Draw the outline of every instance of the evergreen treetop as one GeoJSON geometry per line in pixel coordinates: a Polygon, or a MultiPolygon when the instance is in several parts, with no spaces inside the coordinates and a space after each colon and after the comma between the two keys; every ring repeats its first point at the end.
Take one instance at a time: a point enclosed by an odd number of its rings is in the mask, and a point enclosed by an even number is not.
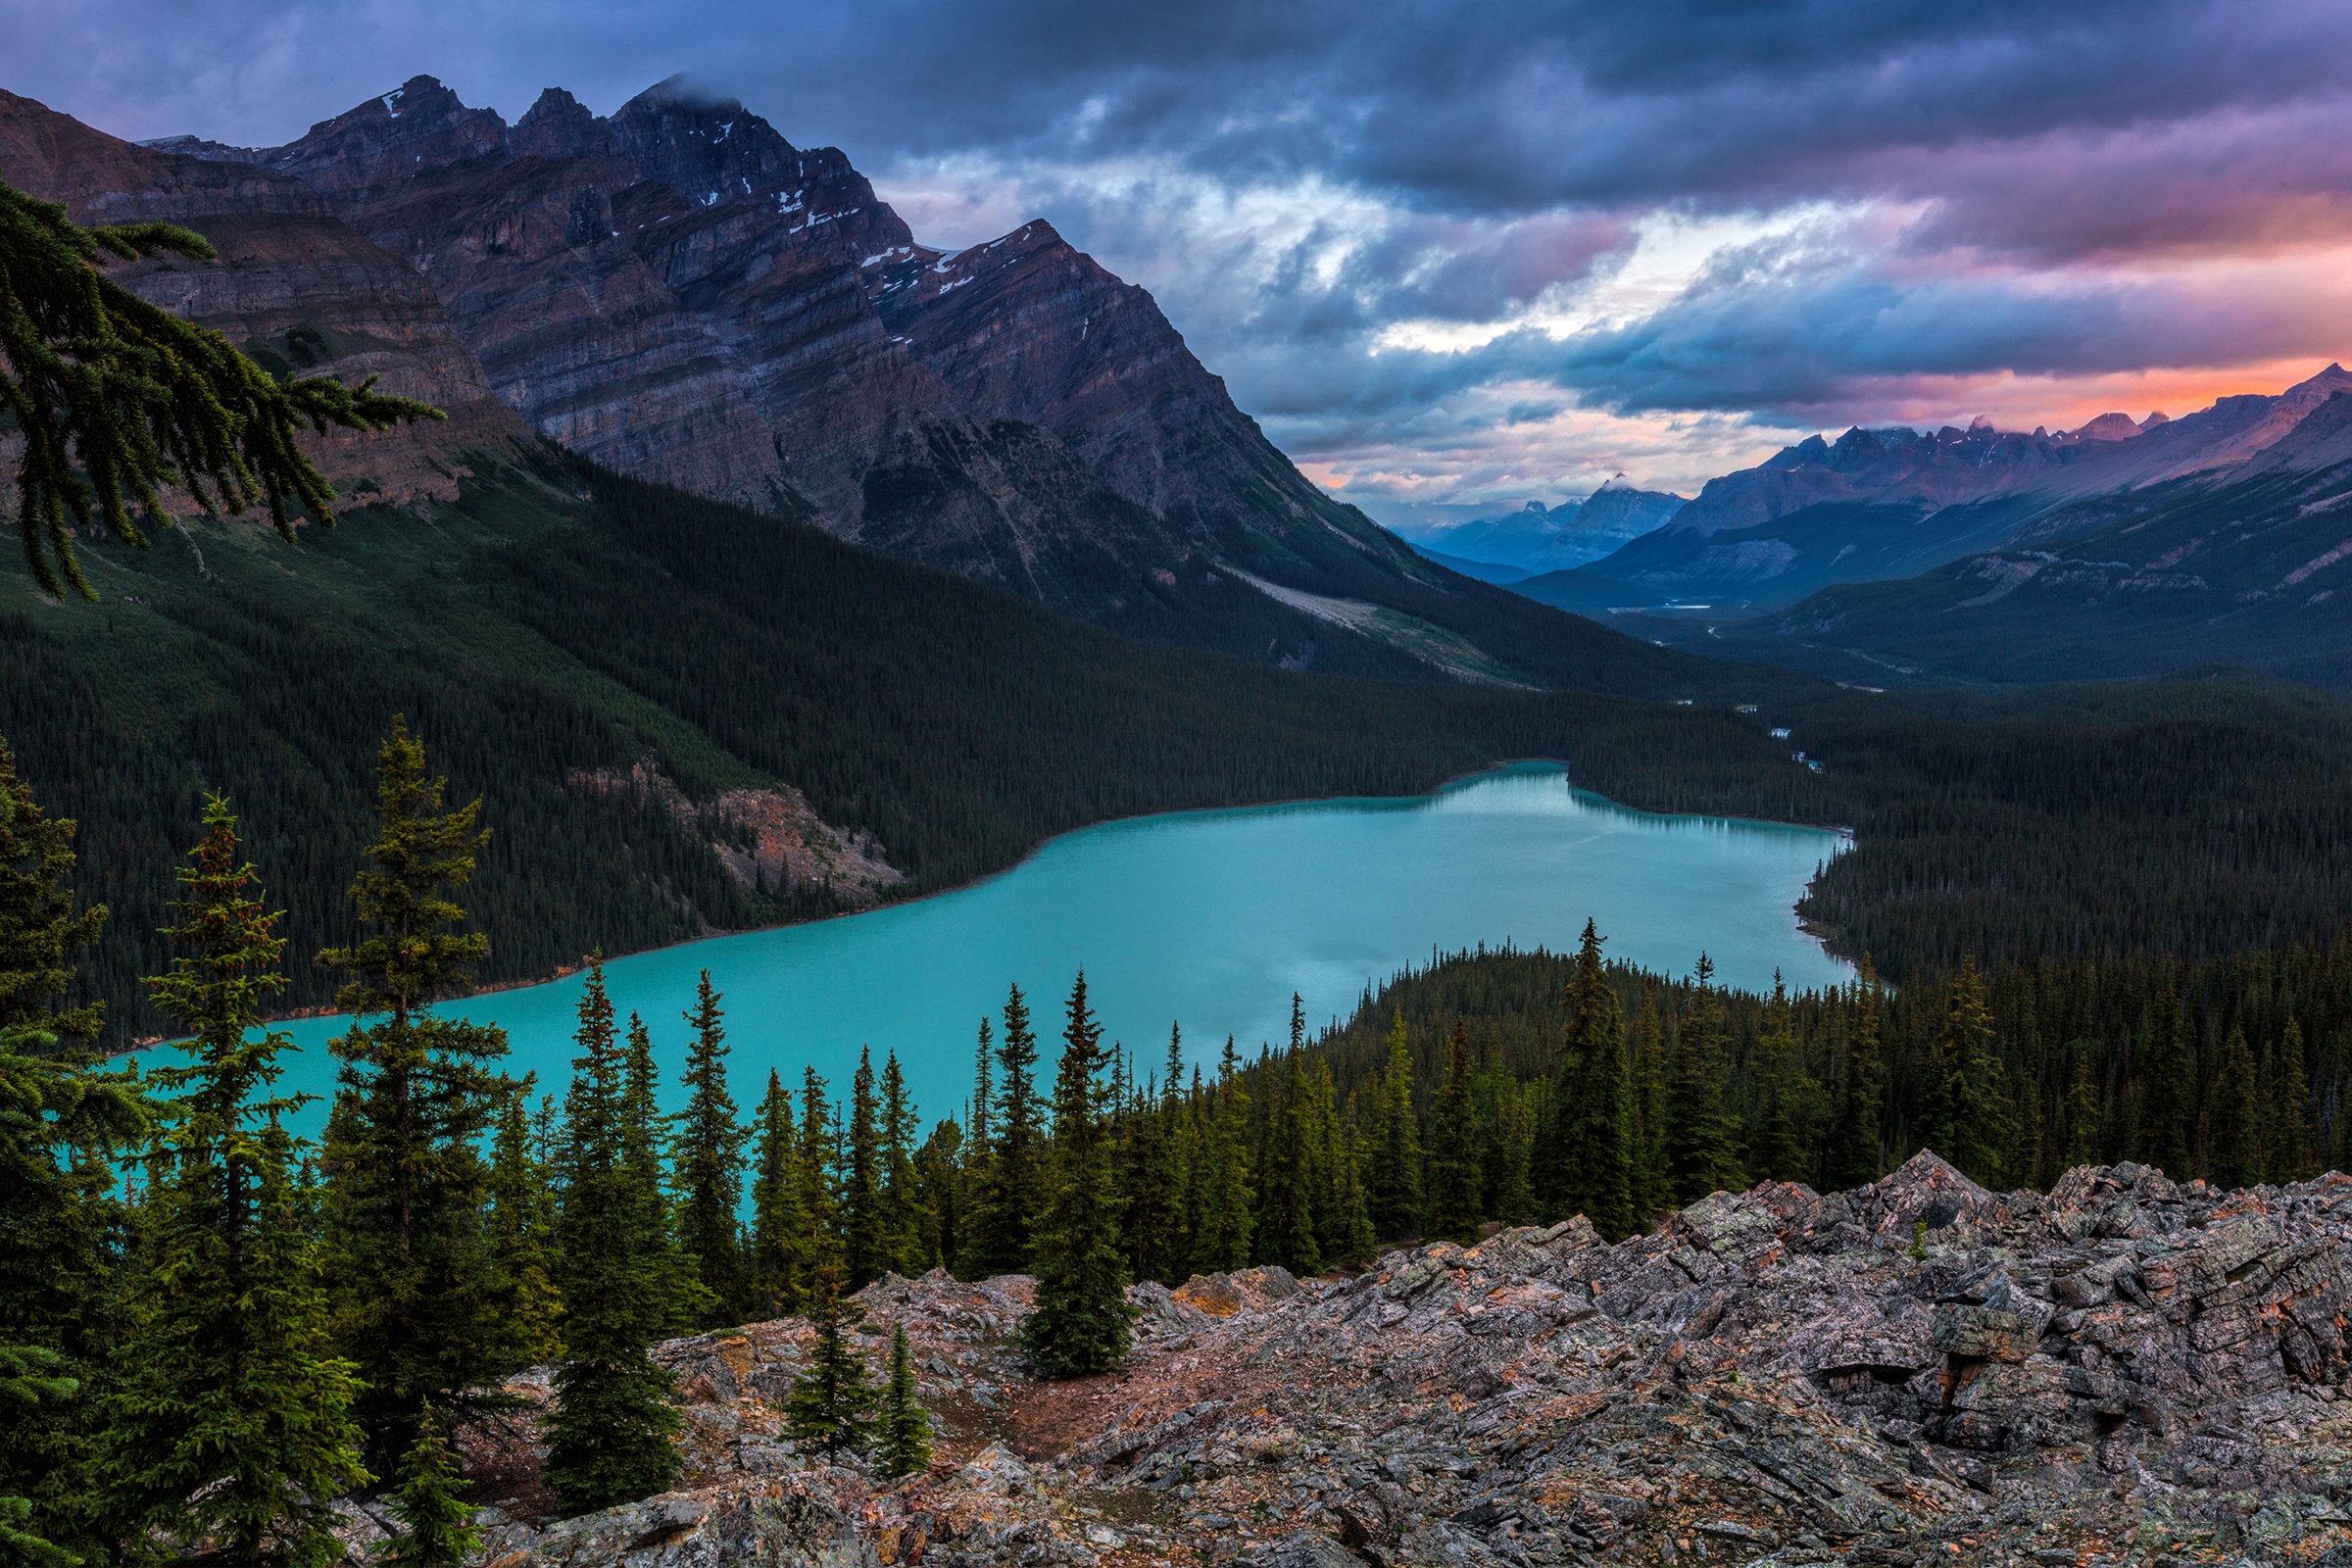
{"type": "Polygon", "coordinates": [[[371,929],[357,947],[321,951],[318,961],[354,976],[336,995],[336,1006],[359,1015],[388,1013],[395,1028],[405,1028],[414,1011],[464,987],[468,966],[487,951],[487,936],[451,930],[466,913],[451,895],[471,881],[476,857],[490,835],[476,826],[481,800],[445,812],[441,808],[446,779],[426,779],[424,750],[398,715],[380,750],[377,766],[378,834],[351,885],[350,896],[362,924],[371,929]]]}
{"type": "Polygon", "coordinates": [[[894,1326],[875,1452],[876,1470],[884,1477],[893,1479],[918,1474],[927,1469],[931,1459],[929,1415],[920,1401],[904,1325],[894,1326]]]}
{"type": "Polygon", "coordinates": [[[75,867],[74,819],[46,816],[19,773],[13,753],[0,741],[0,1031],[18,1030],[21,1045],[45,1036],[49,1046],[87,1046],[96,1040],[103,1020],[99,1004],[59,1006],[73,981],[72,954],[96,943],[108,912],[104,905],[76,912],[68,880],[75,867]]]}
{"type": "Polygon", "coordinates": [[[1134,1312],[1124,1298],[1129,1279],[1120,1244],[1118,1196],[1114,1180],[1106,1077],[1110,1061],[1088,1001],[1084,971],[1078,973],[1067,1002],[1063,1045],[1054,1087],[1052,1190],[1039,1234],[1036,1304],[1021,1326],[1022,1347],[1030,1364],[1046,1377],[1067,1377],[1104,1370],[1120,1361],[1129,1349],[1134,1312]]]}
{"type": "Polygon", "coordinates": [[[149,1265],[142,1283],[143,1313],[107,1408],[108,1507],[118,1518],[191,1545],[208,1541],[242,1561],[309,1568],[341,1560],[334,1497],[370,1480],[358,1455],[361,1437],[349,1411],[358,1391],[352,1364],[330,1354],[314,1243],[294,1212],[288,1184],[293,1143],[278,1123],[303,1098],[269,1095],[287,1037],[267,1031],[252,1039],[263,1002],[280,988],[278,915],[252,894],[254,867],[242,861],[233,814],[217,793],[204,807],[205,837],[180,874],[182,923],[168,933],[179,949],[169,973],[148,982],[162,1011],[190,1032],[191,1066],[157,1069],[156,1086],[181,1092],[150,1156],[149,1265]]]}

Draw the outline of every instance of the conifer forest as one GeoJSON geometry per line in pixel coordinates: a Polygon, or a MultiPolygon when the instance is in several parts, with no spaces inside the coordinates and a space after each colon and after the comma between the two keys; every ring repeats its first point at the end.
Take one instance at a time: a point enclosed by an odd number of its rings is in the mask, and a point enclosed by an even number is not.
{"type": "Polygon", "coordinates": [[[0,1439],[11,1529],[87,1560],[120,1560],[153,1541],[213,1541],[326,1561],[334,1495],[385,1482],[405,1561],[455,1561],[467,1535],[447,1432],[517,1369],[556,1365],[546,1483],[571,1513],[660,1493],[676,1474],[668,1378],[646,1353],[657,1341],[743,1322],[805,1314],[819,1348],[791,1393],[789,1429],[815,1452],[864,1454],[887,1475],[921,1469],[930,1441],[901,1334],[878,1368],[848,1339],[856,1293],[888,1275],[1036,1276],[1024,1350],[1049,1378],[1114,1368],[1130,1347],[1128,1286],[1276,1264],[1300,1276],[1362,1267],[1388,1248],[1584,1215],[1607,1241],[1638,1234],[1681,1203],[1763,1181],[1859,1187],[1929,1147],[1990,1188],[2047,1186],[2070,1166],[2134,1160],[2231,1186],[2292,1182],[2352,1161],[2352,940],[2183,958],[2040,959],[1857,980],[1830,991],[1748,993],[1716,986],[1705,955],[1672,977],[1609,962],[1592,925],[1574,954],[1485,950],[1443,956],[1367,994],[1350,1019],[1311,1035],[1295,998],[1288,1040],[1246,1053],[1226,1039],[1206,1071],[1172,1031],[1162,1056],[1110,1049],[1080,973],[1061,999],[1007,992],[977,1026],[969,1098],[926,1124],[892,1051],[864,1055],[847,1086],[774,1071],[739,1103],[729,1076],[725,1002],[706,969],[695,1007],[677,1019],[617,1018],[597,960],[581,976],[571,1075],[560,1085],[503,1071],[504,1034],[426,1010],[464,986],[488,943],[465,906],[487,834],[398,722],[377,753],[372,832],[348,886],[354,943],[318,952],[353,1018],[322,1138],[291,1138],[269,1015],[298,932],[260,882],[229,801],[212,795],[175,873],[168,967],[145,982],[184,1059],[143,1072],[93,1053],[103,1004],[68,999],[105,915],[74,898],[72,829],[12,773],[0,780],[0,1083],[5,1083],[7,1387],[21,1413],[0,1439]],[[658,1110],[655,1031],[686,1036],[683,1109],[658,1110]]]}

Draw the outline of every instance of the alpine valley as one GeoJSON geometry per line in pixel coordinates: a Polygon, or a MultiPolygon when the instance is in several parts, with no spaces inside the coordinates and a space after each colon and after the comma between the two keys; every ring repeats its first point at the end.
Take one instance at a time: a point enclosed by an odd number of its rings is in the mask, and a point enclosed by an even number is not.
{"type": "MultiPolygon", "coordinates": [[[[1043,217],[955,251],[926,245],[842,154],[672,77],[601,116],[559,87],[511,121],[419,74],[277,146],[137,141],[0,91],[0,466],[24,558],[0,564],[0,1568],[2346,1568],[2352,1564],[2352,373],[2075,429],[1860,427],[1811,438],[1684,497],[1620,477],[1574,499],[1446,527],[1384,528],[1294,466],[1152,298],[1043,217]]],[[[1993,39],[2009,98],[1940,69],[1901,7],[1852,24],[1810,9],[1780,51],[1765,8],[1582,8],[1511,68],[1577,91],[1536,94],[1475,53],[1497,18],[1440,15],[1443,49],[1365,9],[1313,42],[1336,78],[1368,40],[1514,99],[1511,135],[1362,97],[1345,115],[1283,57],[1284,8],[1054,14],[1053,44],[1156,67],[1222,30],[1276,62],[1281,144],[1389,162],[1388,194],[1474,169],[1479,195],[1416,196],[1398,230],[1451,228],[1462,268],[1365,253],[1413,311],[1405,352],[1515,374],[1563,341],[1531,324],[1588,291],[1579,351],[1684,333],[1727,359],[1802,320],[1898,314],[1874,269],[2002,265],[1979,218],[1875,138],[1865,173],[1820,122],[1767,178],[1735,97],[1792,122],[1877,115],[1991,159],[2033,77],[1992,10],[1933,24],[1993,39]],[[1717,75],[1707,139],[1583,133],[1527,107],[1717,75]],[[1874,80],[1824,115],[1778,55],[1861,63],[1874,80]],[[1741,290],[1780,291],[1733,354],[1690,323],[1741,290]],[[1860,308],[1788,301],[1830,274],[1860,308]]],[[[278,39],[551,8],[299,7],[278,39]]],[[[1254,171],[1277,149],[1269,121],[1184,96],[1254,171]]],[[[920,8],[837,8],[774,47],[883,18],[894,64],[920,8]]],[[[1027,78],[988,58],[964,71],[981,94],[1019,103],[1027,78]]],[[[2133,40],[2230,77],[2135,10],[2133,40]]],[[[1565,410],[1566,381],[1496,419],[1531,426],[1565,410]]],[[[1916,351],[1883,331],[1846,386],[1916,351]]]]}

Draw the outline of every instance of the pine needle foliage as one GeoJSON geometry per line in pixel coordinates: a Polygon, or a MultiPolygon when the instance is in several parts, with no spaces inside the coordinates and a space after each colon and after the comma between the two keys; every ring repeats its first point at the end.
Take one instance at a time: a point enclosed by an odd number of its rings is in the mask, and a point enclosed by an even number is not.
{"type": "Polygon", "coordinates": [[[513,1281],[491,1252],[483,1218],[490,1177],[478,1147],[514,1086],[488,1066],[508,1053],[503,1030],[427,1014],[428,1004],[462,991],[487,938],[458,929],[466,913],[453,895],[468,884],[487,833],[476,826],[481,802],[444,810],[444,780],[426,777],[423,748],[398,717],[376,760],[378,833],[349,890],[365,935],[357,947],[326,950],[319,960],[351,975],[336,999],[358,1018],[334,1049],[343,1065],[323,1146],[325,1264],[340,1349],[358,1365],[365,1388],[359,1408],[372,1469],[389,1474],[412,1442],[425,1400],[456,1408],[474,1391],[522,1364],[526,1337],[513,1303],[513,1281]]]}
{"type": "Polygon", "coordinates": [[[1474,1103],[1474,1070],[1465,1030],[1457,1018],[1447,1037],[1445,1076],[1433,1105],[1427,1230],[1433,1236],[1464,1244],[1474,1238],[1481,1216],[1480,1175],[1474,1153],[1477,1146],[1474,1103]]]}
{"type": "Polygon", "coordinates": [[[546,1476],[565,1513],[575,1515],[628,1502],[666,1489],[675,1476],[678,1459],[671,1443],[679,1418],[664,1398],[672,1379],[645,1353],[666,1327],[672,1298],[656,1195],[648,1194],[631,1111],[627,1054],[619,1043],[600,957],[591,961],[578,1005],[573,1077],[565,1100],[562,1151],[564,1186],[559,1228],[565,1360],[557,1371],[546,1476]]]}
{"type": "Polygon", "coordinates": [[[874,1466],[880,1475],[893,1479],[922,1473],[931,1461],[930,1419],[919,1398],[904,1326],[894,1326],[887,1379],[878,1427],[874,1466]]]}
{"type": "Polygon", "coordinates": [[[1129,1281],[1120,1229],[1119,1196],[1114,1178],[1108,1077],[1111,1060],[1088,1001],[1084,971],[1078,973],[1066,1004],[1062,1050],[1055,1078],[1050,1197],[1038,1235],[1035,1306],[1020,1326],[1022,1348],[1030,1365],[1046,1378],[1067,1378],[1105,1370],[1122,1360],[1130,1348],[1133,1311],[1124,1298],[1129,1281]]]}
{"type": "Polygon", "coordinates": [[[479,1533],[471,1524],[474,1509],[465,1499],[455,1451],[448,1440],[443,1420],[428,1403],[421,1412],[416,1436],[404,1459],[391,1506],[403,1528],[385,1544],[376,1560],[388,1568],[460,1568],[478,1543],[479,1533]]]}
{"type": "Polygon", "coordinates": [[[97,942],[108,912],[103,905],[76,912],[69,881],[75,867],[74,819],[46,815],[34,799],[5,742],[0,742],[0,1029],[49,1037],[54,1044],[87,1045],[97,1040],[103,1009],[96,1004],[60,1006],[73,981],[73,954],[97,942]]]}
{"type": "Polygon", "coordinates": [[[787,1399],[785,1424],[796,1446],[830,1454],[863,1451],[873,1440],[871,1412],[876,1397],[861,1354],[848,1343],[845,1332],[855,1310],[844,1305],[840,1293],[841,1269],[836,1257],[825,1254],[813,1271],[807,1316],[817,1335],[808,1365],[795,1380],[787,1399]]]}
{"type": "Polygon", "coordinates": [[[1038,1053],[1025,999],[1017,984],[1010,986],[1003,1013],[1004,1027],[998,1048],[995,1099],[986,1115],[987,1147],[967,1220],[964,1252],[957,1269],[966,1279],[1026,1270],[1033,1255],[1032,1228],[1044,1202],[1044,1131],[1039,1125],[1034,1080],[1038,1053]]]}
{"type": "Polygon", "coordinates": [[[150,986],[159,1009],[190,1033],[191,1065],[155,1069],[150,1084],[174,1098],[165,1129],[149,1155],[148,1267],[141,1282],[142,1315],[112,1399],[105,1443],[111,1512],[190,1547],[207,1541],[241,1562],[318,1568],[342,1560],[333,1499],[371,1479],[360,1462],[354,1365],[331,1354],[315,1245],[295,1210],[289,1185],[294,1144],[279,1122],[310,1097],[272,1095],[286,1035],[256,1031],[263,1006],[284,984],[277,968],[286,944],[244,860],[228,802],[215,794],[204,806],[205,837],[182,871],[181,923],[169,933],[182,953],[150,986]]]}
{"type": "Polygon", "coordinates": [[[74,916],[64,877],[72,867],[69,820],[46,818],[0,750],[0,1315],[11,1348],[0,1360],[0,1393],[9,1407],[0,1424],[0,1530],[27,1555],[53,1565],[60,1556],[104,1559],[130,1534],[103,1506],[105,1472],[98,1445],[107,1390],[128,1330],[123,1261],[131,1239],[117,1181],[117,1162],[149,1136],[153,1108],[130,1070],[113,1069],[80,1046],[79,1022],[95,1027],[98,1011],[53,1010],[49,1001],[73,981],[72,955],[95,930],[95,915],[74,916]]]}
{"type": "Polygon", "coordinates": [[[791,1100],[777,1072],[772,1068],[755,1119],[752,1196],[753,1216],[748,1272],[752,1309],[760,1319],[772,1319],[798,1310],[807,1297],[809,1271],[808,1245],[810,1221],[802,1203],[798,1168],[801,1158],[791,1100]]]}
{"type": "Polygon", "coordinates": [[[260,505],[282,537],[293,539],[295,508],[332,525],[332,488],[296,444],[302,430],[375,430],[443,415],[421,403],[375,393],[372,378],[351,388],[324,376],[278,382],[239,353],[217,331],[198,327],[131,294],[99,270],[103,257],[128,261],[165,253],[209,262],[217,253],[198,233],[160,221],[87,227],[71,222],[64,209],[0,183],[0,413],[11,416],[25,443],[18,473],[18,525],[28,569],[44,594],[93,596],[71,543],[75,529],[99,524],[133,546],[147,543],[130,511],[135,506],[156,525],[166,526],[161,491],[176,487],[207,515],[260,505]]]}
{"type": "MultiPolygon", "coordinates": [[[[64,1357],[45,1348],[0,1344],[0,1409],[11,1423],[38,1424],[47,1409],[68,1401],[79,1390],[79,1380],[60,1373],[64,1357]]],[[[0,1561],[24,1564],[28,1568],[76,1568],[84,1559],[34,1533],[32,1498],[0,1490],[0,1561]]]]}

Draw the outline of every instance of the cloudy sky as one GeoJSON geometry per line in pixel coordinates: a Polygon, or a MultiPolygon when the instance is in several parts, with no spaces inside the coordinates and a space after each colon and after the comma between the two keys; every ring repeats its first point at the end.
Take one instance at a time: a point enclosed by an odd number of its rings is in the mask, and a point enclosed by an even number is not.
{"type": "Polygon", "coordinates": [[[564,84],[601,113],[673,71],[741,98],[798,144],[842,146],[930,244],[964,245],[1042,216],[1118,273],[1151,288],[1204,361],[1306,470],[1386,519],[1469,514],[1581,494],[1613,472],[1686,492],[1804,433],[1875,422],[2072,426],[2105,410],[2184,412],[2224,392],[2278,389],[2352,349],[2352,8],[2323,0],[1559,0],[1512,5],[1304,0],[887,0],[783,5],[718,0],[0,0],[0,84],[128,137],[188,131],[270,145],[421,71],[514,119],[545,85],[564,84]]]}

